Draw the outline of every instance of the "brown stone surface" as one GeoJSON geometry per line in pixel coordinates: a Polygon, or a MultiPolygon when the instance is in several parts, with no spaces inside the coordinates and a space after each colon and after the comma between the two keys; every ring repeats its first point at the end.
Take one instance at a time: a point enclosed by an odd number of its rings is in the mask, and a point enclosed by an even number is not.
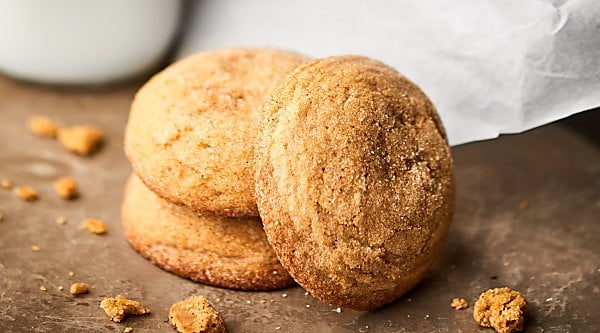
{"type": "Polygon", "coordinates": [[[0,77],[0,178],[8,178],[15,184],[29,184],[40,192],[40,200],[33,204],[21,201],[10,191],[0,191],[0,209],[5,219],[0,225],[0,332],[35,330],[58,332],[121,332],[125,326],[108,320],[98,305],[103,298],[122,293],[152,309],[151,315],[129,317],[126,323],[138,332],[174,332],[166,321],[171,304],[195,294],[203,294],[218,308],[230,332],[292,331],[363,332],[478,332],[478,325],[472,320],[472,307],[458,312],[447,305],[458,294],[472,304],[482,291],[504,285],[524,293],[530,304],[525,332],[591,332],[600,330],[600,317],[594,311],[599,307],[600,265],[598,261],[600,250],[600,144],[593,128],[599,123],[598,110],[523,134],[453,148],[457,182],[456,214],[446,246],[427,277],[413,290],[394,303],[374,312],[339,311],[317,301],[298,287],[272,292],[240,292],[204,286],[162,271],[137,254],[124,239],[119,219],[124,184],[131,170],[122,150],[123,132],[131,99],[139,83],[104,89],[72,90],[29,85],[0,77]],[[33,114],[44,114],[58,121],[96,125],[104,130],[106,142],[97,153],[87,158],[69,153],[53,141],[37,137],[27,130],[26,120],[33,114]],[[66,201],[53,194],[52,181],[65,174],[74,176],[86,192],[78,201],[66,201]],[[110,232],[101,237],[92,237],[75,223],[58,226],[53,221],[58,215],[77,222],[92,215],[106,222],[110,232]],[[68,271],[75,271],[78,279],[92,285],[91,294],[76,298],[56,289],[58,285],[71,285],[68,271]],[[31,252],[31,244],[38,244],[44,251],[31,252]],[[48,291],[39,292],[42,284],[48,291]],[[523,199],[528,206],[520,208],[523,199]]]}

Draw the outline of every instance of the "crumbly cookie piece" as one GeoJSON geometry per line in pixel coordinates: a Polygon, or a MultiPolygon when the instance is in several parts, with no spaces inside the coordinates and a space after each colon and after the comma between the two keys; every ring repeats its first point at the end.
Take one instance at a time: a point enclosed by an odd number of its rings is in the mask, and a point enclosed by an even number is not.
{"type": "Polygon", "coordinates": [[[60,128],[58,131],[57,139],[62,144],[64,148],[71,152],[82,155],[89,155],[95,151],[101,144],[103,140],[103,132],[98,128],[94,126],[84,125],[75,126],[60,128]]]}
{"type": "Polygon", "coordinates": [[[84,294],[89,292],[89,286],[85,283],[80,282],[78,283],[74,283],[71,285],[69,290],[72,295],[79,295],[84,294]]]}
{"type": "Polygon", "coordinates": [[[493,328],[499,333],[509,333],[522,331],[524,326],[524,318],[527,308],[527,302],[523,295],[517,291],[511,290],[509,287],[490,289],[482,293],[474,306],[473,318],[480,326],[493,328]]]}
{"type": "Polygon", "coordinates": [[[0,180],[0,187],[4,188],[2,189],[7,189],[7,190],[12,188],[12,184],[11,181],[5,178],[4,178],[0,180]]]}
{"type": "Polygon", "coordinates": [[[147,314],[151,311],[149,309],[141,305],[140,302],[126,299],[123,295],[117,295],[116,297],[112,297],[106,298],[101,301],[100,306],[105,312],[109,319],[115,322],[120,322],[128,315],[138,315],[147,314]]]}
{"type": "Polygon", "coordinates": [[[29,118],[27,124],[31,132],[38,136],[46,138],[55,138],[57,134],[59,127],[56,123],[49,118],[45,116],[41,115],[34,115],[29,118]]]}
{"type": "Polygon", "coordinates": [[[341,56],[311,61],[298,67],[278,85],[260,117],[259,143],[255,149],[256,191],[258,206],[269,241],[284,266],[299,284],[317,298],[337,307],[346,307],[358,310],[372,310],[395,300],[419,282],[443,246],[454,210],[454,177],[452,160],[442,125],[434,107],[427,97],[416,85],[381,62],[358,56],[341,56]]]}
{"type": "Polygon", "coordinates": [[[169,322],[178,332],[185,333],[195,333],[199,332],[214,333],[223,333],[227,332],[225,325],[219,314],[219,312],[213,308],[207,299],[203,296],[197,295],[175,303],[171,307],[169,313],[169,322]]]}
{"type": "Polygon", "coordinates": [[[125,236],[134,249],[160,267],[181,276],[210,285],[241,290],[269,290],[287,287],[294,284],[293,280],[281,265],[267,240],[259,218],[230,218],[214,216],[199,216],[189,209],[169,203],[152,192],[136,177],[132,176],[126,186],[122,212],[122,222],[125,236]]]}
{"type": "Polygon", "coordinates": [[[18,186],[14,188],[14,192],[21,200],[30,202],[35,201],[39,198],[38,193],[35,189],[29,186],[23,185],[25,186],[18,186]]]}
{"type": "Polygon", "coordinates": [[[75,179],[69,176],[65,176],[60,178],[54,182],[53,186],[55,191],[61,198],[66,199],[71,199],[76,198],[79,194],[78,185],[75,179]]]}
{"type": "Polygon", "coordinates": [[[468,302],[463,298],[454,298],[451,303],[450,306],[455,309],[458,310],[460,310],[468,308],[468,302]]]}
{"type": "Polygon", "coordinates": [[[93,218],[87,218],[89,219],[85,219],[82,223],[82,228],[90,232],[91,233],[98,235],[104,234],[107,232],[107,228],[105,224],[101,220],[93,218]]]}
{"type": "Polygon", "coordinates": [[[176,204],[182,204],[200,213],[208,212],[218,215],[232,217],[253,217],[258,215],[254,193],[254,184],[252,168],[257,129],[256,117],[277,82],[307,58],[294,53],[265,49],[239,49],[218,50],[200,53],[177,62],[153,77],[138,91],[132,104],[125,135],[125,150],[135,172],[149,188],[162,197],[176,204]]]}
{"type": "Polygon", "coordinates": [[[35,244],[31,246],[31,250],[34,252],[39,252],[41,251],[41,247],[39,245],[35,244]]]}

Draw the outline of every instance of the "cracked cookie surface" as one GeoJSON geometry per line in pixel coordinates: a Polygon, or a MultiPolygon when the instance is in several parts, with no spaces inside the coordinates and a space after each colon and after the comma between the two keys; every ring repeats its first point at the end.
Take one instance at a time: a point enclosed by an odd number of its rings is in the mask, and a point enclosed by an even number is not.
{"type": "Polygon", "coordinates": [[[218,215],[234,217],[258,216],[255,199],[252,168],[257,129],[257,114],[278,81],[307,58],[294,53],[267,49],[239,49],[218,50],[200,53],[175,63],[153,77],[138,91],[132,104],[125,136],[125,149],[134,170],[146,185],[160,196],[174,203],[184,205],[198,212],[208,212],[218,215]]]}
{"type": "Polygon", "coordinates": [[[360,310],[370,310],[392,302],[418,283],[442,247],[454,211],[454,181],[452,160],[443,128],[433,105],[417,86],[383,63],[359,56],[341,56],[311,61],[296,68],[274,91],[259,120],[259,143],[256,148],[255,169],[257,202],[268,238],[283,265],[300,285],[316,297],[332,305],[360,310]]]}

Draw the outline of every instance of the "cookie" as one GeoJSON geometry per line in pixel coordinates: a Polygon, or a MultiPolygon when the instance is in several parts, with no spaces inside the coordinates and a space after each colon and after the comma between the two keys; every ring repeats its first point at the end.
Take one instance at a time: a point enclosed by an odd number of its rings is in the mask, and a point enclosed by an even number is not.
{"type": "Polygon", "coordinates": [[[393,301],[417,284],[442,248],[454,211],[454,179],[452,158],[442,125],[434,107],[425,94],[413,83],[383,63],[358,56],[342,56],[315,60],[298,67],[275,89],[259,120],[260,135],[255,158],[256,193],[259,210],[268,239],[283,265],[298,283],[317,298],[332,305],[359,310],[371,310],[393,301]]]}
{"type": "Polygon", "coordinates": [[[258,218],[236,219],[215,216],[211,217],[199,216],[187,208],[168,203],[146,188],[137,177],[132,176],[127,183],[122,210],[122,222],[126,238],[135,250],[158,266],[183,277],[214,286],[244,290],[267,290],[283,288],[293,285],[293,280],[281,265],[266,239],[261,223],[258,218]]]}
{"type": "Polygon", "coordinates": [[[172,65],[152,78],[138,91],[132,104],[125,135],[125,150],[135,172],[146,185],[160,196],[174,203],[184,205],[198,212],[209,212],[217,215],[233,217],[245,217],[258,216],[254,193],[253,164],[253,153],[257,132],[257,114],[279,80],[305,60],[303,56],[294,53],[265,49],[226,49],[196,54],[172,65]]]}

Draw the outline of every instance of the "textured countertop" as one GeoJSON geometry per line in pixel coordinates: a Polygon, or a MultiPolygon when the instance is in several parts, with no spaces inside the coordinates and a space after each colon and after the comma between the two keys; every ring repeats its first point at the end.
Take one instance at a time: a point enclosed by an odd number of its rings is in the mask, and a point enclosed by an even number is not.
{"type": "Polygon", "coordinates": [[[523,134],[453,148],[457,179],[457,210],[448,243],[430,273],[417,287],[395,303],[374,312],[337,311],[308,295],[299,287],[270,292],[240,292],[204,286],[160,270],[134,252],[123,239],[119,216],[124,183],[131,170],[122,150],[123,131],[130,102],[138,84],[127,84],[101,90],[81,90],[50,88],[26,84],[0,77],[0,178],[9,178],[15,185],[28,184],[40,191],[40,201],[29,203],[21,201],[10,191],[0,189],[0,212],[4,217],[0,225],[0,332],[34,331],[38,332],[109,331],[120,332],[129,325],[137,332],[172,331],[167,322],[168,309],[173,302],[198,293],[206,295],[222,313],[230,332],[468,332],[481,331],[472,319],[472,307],[457,312],[448,305],[453,297],[463,297],[472,304],[481,292],[490,287],[507,286],[523,292],[531,304],[526,327],[526,332],[600,332],[600,142],[598,137],[599,111],[594,111],[523,134]],[[31,114],[45,114],[65,124],[91,123],[102,128],[108,138],[104,147],[92,157],[79,157],[64,151],[57,142],[36,137],[27,130],[25,122],[31,114]],[[99,307],[100,299],[120,293],[139,300],[153,311],[149,316],[130,317],[120,324],[110,322],[99,307]],[[52,182],[62,175],[73,175],[80,184],[81,198],[64,202],[53,193],[52,182]],[[106,221],[109,233],[99,237],[81,230],[79,224],[85,217],[96,217],[106,221]],[[89,294],[74,298],[67,290],[71,283],[82,281],[92,286],[89,294]],[[54,220],[61,215],[67,218],[67,225],[57,225],[54,220]],[[40,245],[41,252],[31,251],[32,244],[40,245]]]}

